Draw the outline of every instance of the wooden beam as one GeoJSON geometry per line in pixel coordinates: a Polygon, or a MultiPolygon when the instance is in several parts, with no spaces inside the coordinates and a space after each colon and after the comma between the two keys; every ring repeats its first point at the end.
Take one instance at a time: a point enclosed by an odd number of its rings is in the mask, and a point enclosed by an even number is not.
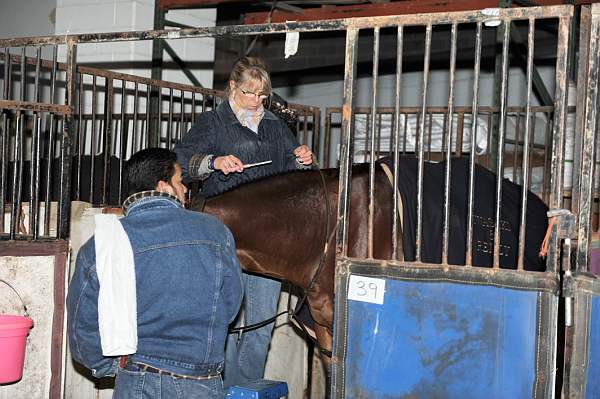
{"type": "MultiPolygon", "coordinates": [[[[456,11],[463,11],[497,6],[498,0],[404,0],[387,3],[367,4],[345,6],[327,7],[305,9],[303,13],[299,14],[288,13],[276,10],[271,14],[271,22],[303,21],[335,19],[357,17],[369,17],[391,15],[426,13],[456,11]]],[[[264,23],[268,14],[267,12],[255,12],[246,14],[244,20],[244,24],[255,24],[264,23]]]]}
{"type": "Polygon", "coordinates": [[[156,0],[161,10],[178,9],[200,8],[211,7],[215,7],[221,5],[229,5],[246,3],[247,4],[256,3],[252,0],[156,0]]]}
{"type": "Polygon", "coordinates": [[[0,256],[12,256],[16,257],[31,256],[55,256],[65,254],[69,251],[69,243],[65,240],[54,240],[52,241],[0,241],[0,256]]]}
{"type": "MultiPolygon", "coordinates": [[[[333,6],[305,9],[301,14],[284,12],[276,10],[272,13],[270,21],[274,23],[289,21],[309,21],[361,17],[366,17],[428,13],[462,11],[475,10],[498,7],[498,0],[400,0],[385,3],[377,2],[378,3],[343,6],[333,6]]],[[[268,12],[255,12],[245,14],[244,24],[262,24],[267,20],[268,12]]],[[[536,3],[540,5],[557,5],[564,4],[564,0],[537,0],[536,3]]],[[[576,4],[588,4],[593,1],[577,0],[576,4]]]]}

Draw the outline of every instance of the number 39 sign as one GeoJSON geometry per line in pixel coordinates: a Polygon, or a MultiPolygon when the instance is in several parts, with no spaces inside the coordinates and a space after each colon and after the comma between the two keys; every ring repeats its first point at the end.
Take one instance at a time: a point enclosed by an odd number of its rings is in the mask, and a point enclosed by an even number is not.
{"type": "Polygon", "coordinates": [[[348,299],[379,304],[383,304],[385,288],[385,280],[372,278],[356,275],[350,275],[348,291],[348,299]]]}

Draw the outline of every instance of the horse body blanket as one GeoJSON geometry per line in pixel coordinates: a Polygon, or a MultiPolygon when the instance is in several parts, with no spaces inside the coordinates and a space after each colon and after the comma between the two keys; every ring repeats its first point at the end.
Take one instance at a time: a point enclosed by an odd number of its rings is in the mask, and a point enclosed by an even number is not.
{"type": "MultiPolygon", "coordinates": [[[[441,263],[444,213],[445,162],[435,163],[424,161],[421,261],[427,263],[441,263]]],[[[476,266],[491,267],[493,262],[495,218],[496,174],[476,164],[474,176],[474,204],[473,213],[472,264],[476,266]]],[[[453,158],[451,162],[449,246],[448,251],[448,264],[464,265],[466,260],[467,219],[468,215],[469,158],[453,158]]],[[[517,269],[522,187],[502,178],[502,186],[500,228],[500,263],[502,268],[517,269]]],[[[417,196],[417,185],[418,159],[413,156],[402,156],[399,165],[399,189],[403,207],[403,240],[404,260],[414,261],[416,248],[417,196]]],[[[528,191],[527,195],[524,270],[545,271],[545,263],[539,256],[539,251],[547,229],[547,207],[540,198],[528,191]]],[[[392,168],[392,159],[386,158],[380,161],[392,168]]]]}

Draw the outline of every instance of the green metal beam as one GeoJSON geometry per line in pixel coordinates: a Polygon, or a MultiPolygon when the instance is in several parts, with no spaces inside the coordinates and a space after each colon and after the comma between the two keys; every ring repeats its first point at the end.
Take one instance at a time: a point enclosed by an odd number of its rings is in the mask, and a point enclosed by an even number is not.
{"type": "MultiPolygon", "coordinates": [[[[151,147],[156,147],[159,145],[160,135],[160,127],[159,122],[161,93],[159,89],[153,87],[152,90],[150,100],[150,120],[148,126],[148,145],[151,147]]],[[[162,80],[163,58],[163,53],[162,40],[158,39],[154,39],[152,43],[152,61],[151,78],[155,80],[162,80]]],[[[155,1],[154,20],[154,30],[160,30],[164,29],[165,23],[165,13],[159,6],[159,2],[155,1]]]]}
{"type": "Polygon", "coordinates": [[[164,26],[175,27],[183,29],[195,29],[199,28],[197,26],[193,26],[177,22],[170,20],[165,19],[164,22],[164,26]]]}
{"type": "MultiPolygon", "coordinates": [[[[493,105],[499,107],[501,99],[502,65],[502,52],[497,49],[502,49],[505,28],[503,23],[496,28],[496,46],[497,52],[495,58],[495,67],[493,85],[494,89],[493,94],[493,105]]],[[[497,168],[497,157],[499,141],[499,134],[500,120],[498,114],[494,114],[492,121],[492,125],[490,139],[490,162],[489,167],[493,172],[498,173],[497,168]]],[[[499,7],[504,8],[512,7],[512,0],[499,0],[499,7]]]]}
{"type": "Polygon", "coordinates": [[[199,87],[203,87],[201,83],[200,83],[189,69],[183,60],[179,57],[175,51],[165,40],[161,39],[162,43],[162,46],[167,53],[175,62],[181,69],[185,75],[195,86],[199,87]]]}

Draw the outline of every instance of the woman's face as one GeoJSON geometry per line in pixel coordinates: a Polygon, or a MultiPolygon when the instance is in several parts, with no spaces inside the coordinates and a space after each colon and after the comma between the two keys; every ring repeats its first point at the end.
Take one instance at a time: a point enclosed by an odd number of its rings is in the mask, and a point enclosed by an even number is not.
{"type": "Polygon", "coordinates": [[[259,108],[263,101],[269,96],[262,91],[263,87],[262,82],[258,81],[248,80],[238,85],[232,80],[229,82],[230,86],[230,91],[233,93],[236,104],[240,107],[248,110],[255,111],[259,108]]]}

